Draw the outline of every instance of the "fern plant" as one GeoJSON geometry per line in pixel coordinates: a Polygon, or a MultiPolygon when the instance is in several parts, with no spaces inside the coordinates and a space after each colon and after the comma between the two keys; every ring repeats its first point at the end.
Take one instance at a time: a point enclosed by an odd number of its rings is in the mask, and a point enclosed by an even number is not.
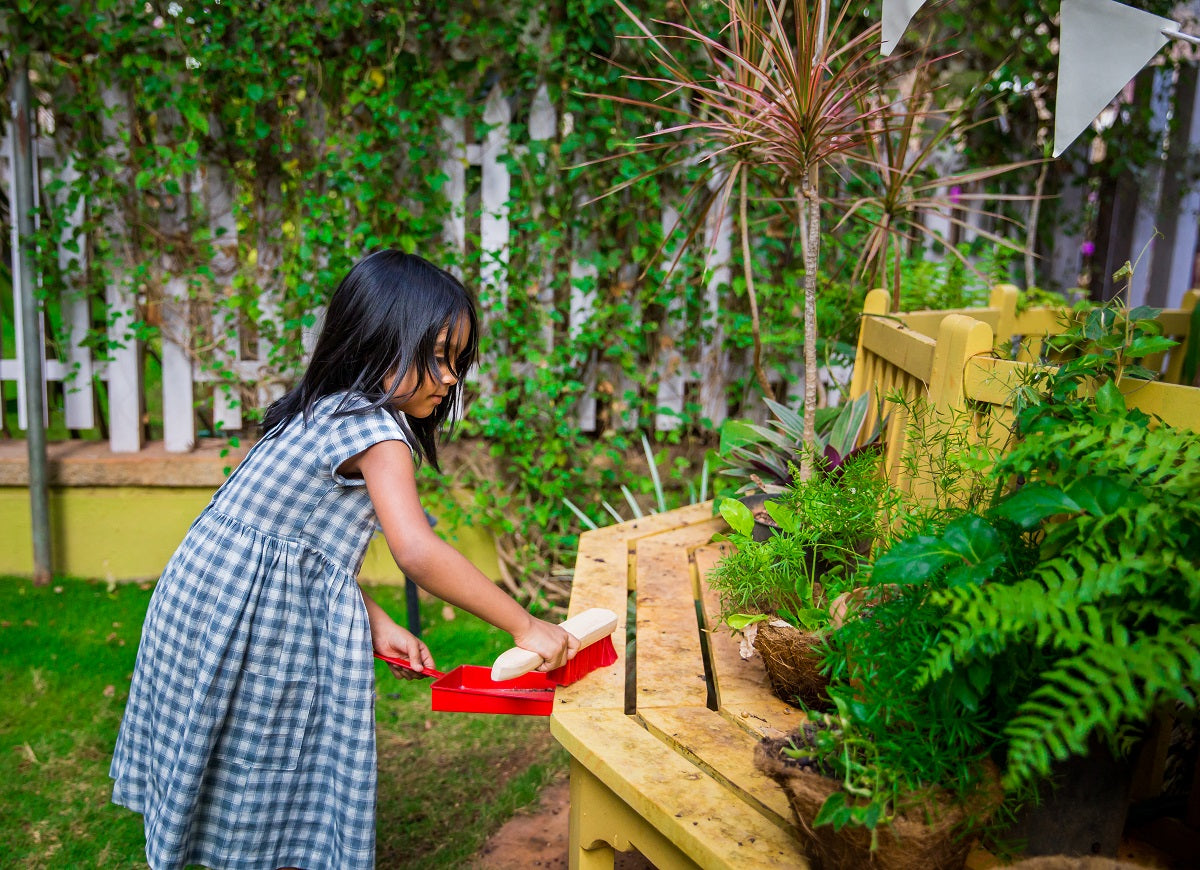
{"type": "Polygon", "coordinates": [[[1026,476],[1030,482],[997,502],[986,523],[1012,522],[1040,544],[1039,561],[1029,573],[1010,582],[990,582],[984,575],[936,594],[935,601],[948,609],[942,637],[924,666],[922,679],[933,682],[952,670],[986,670],[997,657],[1019,649],[1036,649],[1042,659],[1029,694],[1004,727],[1007,755],[1006,784],[1011,786],[1049,772],[1053,760],[1084,752],[1093,736],[1116,739],[1123,726],[1143,724],[1158,705],[1173,701],[1195,711],[1200,680],[1200,482],[1200,434],[1152,424],[1144,415],[1127,412],[1120,392],[1110,380],[1093,401],[1077,403],[1068,422],[1042,415],[996,468],[1000,477],[1026,476]]]}

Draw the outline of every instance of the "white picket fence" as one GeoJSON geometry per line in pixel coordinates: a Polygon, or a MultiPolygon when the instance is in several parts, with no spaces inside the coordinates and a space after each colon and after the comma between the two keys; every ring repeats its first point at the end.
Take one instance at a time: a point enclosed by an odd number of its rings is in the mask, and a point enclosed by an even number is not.
{"type": "MultiPolygon", "coordinates": [[[[50,383],[60,383],[65,397],[65,427],[89,430],[96,425],[93,377],[107,385],[109,444],[114,453],[136,452],[143,447],[145,397],[142,374],[142,349],[132,329],[138,305],[124,275],[114,274],[106,293],[111,350],[106,360],[95,359],[81,341],[89,327],[87,303],[73,287],[60,287],[62,304],[71,325],[66,361],[49,354],[42,333],[43,393],[50,383]]],[[[445,193],[453,205],[444,225],[445,240],[464,262],[467,248],[468,167],[479,167],[479,281],[503,307],[507,300],[510,177],[505,162],[510,150],[523,147],[508,140],[512,119],[508,101],[497,87],[489,96],[482,119],[490,128],[482,142],[467,144],[467,118],[443,119],[445,193]]],[[[210,398],[199,396],[199,389],[225,379],[187,347],[189,327],[197,313],[189,310],[185,275],[167,280],[161,311],[163,441],[168,452],[189,452],[197,442],[196,401],[210,401],[214,429],[235,434],[245,425],[235,389],[214,389],[210,398]]],[[[713,246],[705,306],[709,336],[692,361],[671,345],[662,350],[657,365],[657,430],[670,430],[682,425],[685,397],[693,382],[704,415],[719,424],[726,415],[724,392],[732,368],[718,326],[719,288],[729,283],[730,221],[707,228],[706,241],[713,246]]],[[[205,192],[213,237],[224,240],[211,266],[216,282],[233,280],[237,239],[229,186],[219,167],[211,166],[193,186],[205,192]]],[[[239,354],[244,341],[225,335],[227,323],[214,323],[220,367],[242,383],[260,382],[272,348],[260,338],[250,359],[239,354]]],[[[596,310],[596,268],[584,258],[587,241],[576,243],[580,257],[572,267],[568,324],[572,335],[583,329],[596,310]]],[[[22,334],[18,315],[15,348],[0,348],[0,379],[18,384],[19,426],[26,429],[22,334]]],[[[534,97],[527,128],[531,141],[548,140],[557,134],[558,118],[544,85],[534,97]]],[[[70,181],[73,161],[55,152],[52,141],[40,140],[37,147],[37,178],[40,185],[55,177],[70,181]]],[[[84,208],[82,201],[61,231],[60,258],[67,273],[79,255],[68,250],[67,243],[78,235],[84,208]]],[[[593,394],[581,403],[579,423],[585,432],[596,429],[598,398],[593,394]]],[[[13,142],[7,133],[0,148],[8,190],[13,190],[13,142]]],[[[17,230],[13,224],[14,310],[20,311],[17,230]]],[[[111,237],[121,237],[123,216],[114,210],[106,228],[111,237]]],[[[553,287],[544,285],[538,300],[546,307],[555,305],[553,287]]],[[[114,120],[105,118],[107,141],[120,142],[114,120]]],[[[279,394],[278,387],[261,391],[255,399],[264,404],[279,394]]],[[[592,388],[598,383],[600,366],[593,359],[588,367],[592,388]]],[[[637,417],[625,413],[618,422],[625,428],[638,427],[637,417]]],[[[492,387],[484,374],[476,386],[485,393],[492,387]]],[[[664,213],[664,226],[669,228],[677,216],[664,213]]],[[[315,337],[315,330],[305,335],[307,346],[315,337]]],[[[260,305],[270,317],[271,304],[260,305]]]]}
{"type": "MultiPolygon", "coordinates": [[[[63,385],[66,426],[72,430],[96,427],[94,377],[107,385],[109,447],[116,453],[136,452],[143,447],[145,397],[142,374],[142,350],[132,328],[138,315],[135,296],[125,275],[112,274],[106,292],[111,349],[106,360],[96,360],[80,342],[89,327],[87,304],[74,287],[50,288],[60,296],[67,337],[61,359],[42,346],[44,382],[63,385]]],[[[225,321],[212,324],[216,340],[207,357],[222,363],[216,368],[188,349],[189,331],[198,318],[227,316],[190,310],[185,275],[167,281],[161,313],[163,440],[167,452],[189,452],[197,442],[196,404],[203,401],[216,430],[235,434],[244,428],[238,390],[212,389],[222,368],[243,384],[262,384],[271,348],[256,331],[250,341],[228,335],[225,321]],[[256,344],[252,353],[242,355],[241,347],[256,344]]],[[[445,241],[465,259],[468,235],[468,166],[478,166],[480,275],[470,277],[504,305],[510,240],[509,203],[511,184],[504,157],[526,146],[509,140],[512,120],[509,102],[497,87],[488,97],[482,116],[488,130],[483,141],[468,144],[466,118],[443,118],[445,192],[453,206],[444,225],[445,241]]],[[[702,344],[685,357],[670,331],[683,328],[678,316],[667,317],[667,333],[653,370],[656,413],[652,426],[663,432],[683,425],[685,401],[696,401],[702,415],[718,425],[726,416],[726,385],[747,370],[746,356],[728,353],[720,327],[721,288],[730,284],[732,221],[714,216],[705,229],[704,243],[711,252],[703,303],[702,344]]],[[[222,240],[210,265],[216,284],[229,286],[236,271],[237,224],[234,218],[232,186],[221,167],[212,164],[192,186],[204,193],[212,238],[222,240]]],[[[582,329],[595,312],[597,273],[585,255],[594,240],[576,239],[567,322],[571,335],[582,329]]],[[[1180,273],[1196,251],[1198,191],[1184,198],[1176,237],[1152,254],[1180,273]]],[[[16,381],[21,427],[26,429],[19,288],[19,262],[15,226],[13,232],[16,347],[0,347],[0,381],[16,381]]],[[[535,93],[526,127],[530,141],[550,140],[558,134],[559,119],[544,85],[535,93]]],[[[52,140],[37,142],[38,182],[45,185],[53,176],[69,181],[75,170],[70,156],[56,153],[52,140]]],[[[592,394],[581,404],[579,422],[586,432],[599,426],[597,388],[602,371],[598,360],[584,362],[592,394]]],[[[84,217],[81,202],[60,233],[59,259],[68,272],[79,255],[68,247],[84,217]]],[[[1064,270],[1077,269],[1079,240],[1063,232],[1064,270]]],[[[0,149],[8,191],[12,191],[13,143],[7,135],[0,149]]],[[[116,111],[101,118],[106,142],[122,142],[116,111]]],[[[105,231],[109,238],[124,237],[123,216],[116,208],[108,213],[105,231]]],[[[544,280],[537,299],[547,309],[555,304],[554,287],[544,280]]],[[[263,405],[280,393],[280,385],[260,388],[253,400],[263,405]]],[[[1190,102],[1183,107],[1193,128],[1200,123],[1194,86],[1190,102]]],[[[634,429],[642,423],[629,413],[614,416],[612,424],[634,429]]],[[[846,373],[826,370],[821,387],[837,387],[846,373]]],[[[803,388],[798,367],[786,399],[798,400],[803,388]]],[[[615,373],[611,379],[617,397],[632,386],[615,373]]],[[[274,307],[269,294],[258,306],[270,320],[274,307]]],[[[666,231],[678,217],[668,208],[661,217],[666,231]]],[[[1142,211],[1153,215],[1158,201],[1146,199],[1142,211]]],[[[484,375],[476,385],[485,394],[492,386],[484,375]]],[[[117,106],[121,95],[105,92],[105,101],[117,106]]],[[[1191,283],[1190,274],[1178,281],[1180,295],[1191,283]]],[[[120,161],[119,145],[112,145],[110,156],[120,161]]],[[[310,331],[303,338],[308,347],[316,334],[310,331]]],[[[1200,131],[1191,130],[1191,142],[1200,141],[1200,131]]],[[[171,263],[164,258],[163,271],[172,274],[171,263]]]]}

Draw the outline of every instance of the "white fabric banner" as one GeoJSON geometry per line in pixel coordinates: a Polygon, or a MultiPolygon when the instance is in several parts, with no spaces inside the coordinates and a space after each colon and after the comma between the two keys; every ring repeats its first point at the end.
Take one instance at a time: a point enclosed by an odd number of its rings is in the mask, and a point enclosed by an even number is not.
{"type": "Polygon", "coordinates": [[[897,46],[913,16],[924,4],[925,0],[883,0],[881,24],[882,37],[881,42],[881,54],[888,57],[897,46]]]}
{"type": "Polygon", "coordinates": [[[1058,82],[1055,110],[1054,157],[1059,156],[1098,115],[1119,91],[1140,71],[1170,39],[1163,31],[1178,31],[1176,22],[1109,0],[1062,0],[1058,82]]]}

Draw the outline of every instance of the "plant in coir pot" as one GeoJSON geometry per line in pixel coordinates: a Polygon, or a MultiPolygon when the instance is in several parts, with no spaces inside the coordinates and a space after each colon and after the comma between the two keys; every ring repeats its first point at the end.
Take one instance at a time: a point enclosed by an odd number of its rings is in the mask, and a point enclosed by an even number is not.
{"type": "Polygon", "coordinates": [[[878,453],[864,452],[851,457],[835,469],[825,467],[807,481],[796,481],[765,506],[776,528],[764,538],[756,537],[752,511],[736,499],[723,499],[719,509],[732,530],[722,537],[733,545],[708,574],[708,581],[721,596],[723,621],[746,636],[744,647],[761,655],[775,694],[789,703],[817,704],[824,700],[824,679],[818,671],[820,634],[830,622],[829,602],[850,587],[855,570],[876,540],[887,532],[889,509],[896,499],[881,473],[878,453]]]}
{"type": "Polygon", "coordinates": [[[757,764],[784,787],[799,824],[811,839],[813,864],[824,867],[935,868],[949,870],[961,867],[971,846],[970,835],[987,820],[998,801],[995,776],[989,760],[997,745],[993,710],[976,699],[967,676],[955,672],[932,684],[920,683],[917,666],[938,637],[946,610],[933,596],[949,582],[946,570],[910,583],[902,570],[904,549],[893,547],[859,578],[859,592],[841,626],[826,633],[822,670],[827,676],[829,702],[811,711],[809,723],[788,737],[762,741],[756,753],[757,764]]]}
{"type": "MultiPolygon", "coordinates": [[[[764,425],[731,418],[722,425],[717,453],[720,461],[719,474],[740,481],[738,491],[740,499],[750,510],[755,522],[754,536],[762,542],[779,527],[766,509],[766,504],[791,488],[803,451],[803,408],[792,408],[770,399],[764,399],[772,417],[764,425]]],[[[865,393],[857,399],[817,410],[815,425],[815,448],[821,460],[814,464],[819,474],[836,474],[843,463],[862,452],[878,452],[880,448],[880,425],[864,435],[864,426],[871,400],[870,393],[865,393]]]]}

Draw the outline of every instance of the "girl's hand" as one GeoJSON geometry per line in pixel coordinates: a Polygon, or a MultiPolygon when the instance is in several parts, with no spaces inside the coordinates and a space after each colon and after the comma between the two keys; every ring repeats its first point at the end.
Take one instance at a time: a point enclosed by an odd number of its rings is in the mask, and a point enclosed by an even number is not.
{"type": "Polygon", "coordinates": [[[574,657],[579,647],[579,640],[558,626],[531,616],[526,630],[512,634],[515,645],[538,654],[545,661],[536,671],[545,672],[561,666],[574,657]]]}
{"type": "Polygon", "coordinates": [[[412,669],[407,669],[395,664],[387,663],[395,677],[410,680],[423,678],[422,669],[434,667],[434,660],[427,646],[410,632],[391,621],[390,625],[381,625],[378,631],[373,631],[373,644],[375,651],[383,655],[404,658],[414,665],[412,669]]]}

